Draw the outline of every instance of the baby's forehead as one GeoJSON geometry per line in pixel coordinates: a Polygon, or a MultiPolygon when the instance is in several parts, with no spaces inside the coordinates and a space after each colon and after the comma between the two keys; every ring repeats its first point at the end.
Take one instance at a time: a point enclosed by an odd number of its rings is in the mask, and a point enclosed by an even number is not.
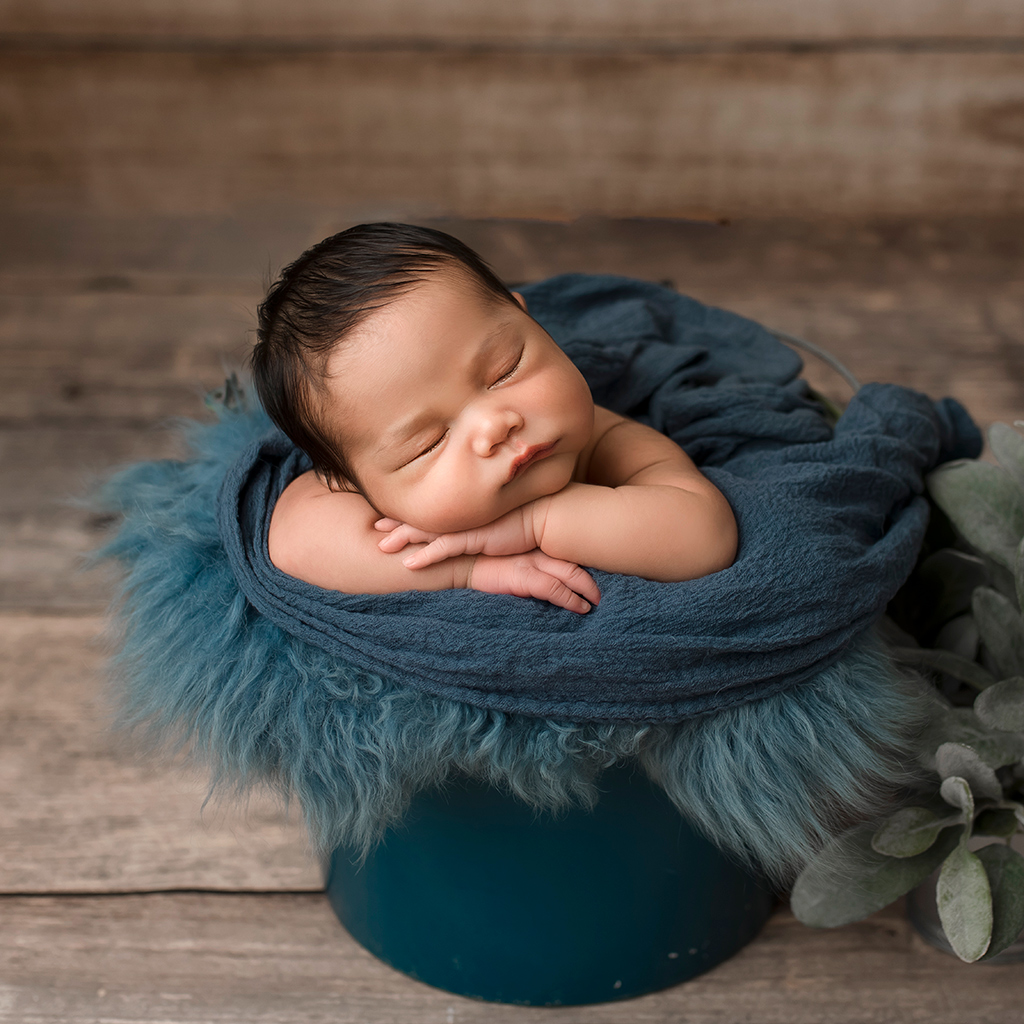
{"type": "Polygon", "coordinates": [[[430,280],[411,288],[404,294],[371,313],[334,345],[328,357],[326,375],[331,376],[368,356],[370,360],[396,356],[407,361],[421,358],[443,357],[437,368],[451,368],[453,356],[463,352],[469,355],[482,354],[495,347],[512,331],[523,316],[523,310],[513,302],[503,302],[499,297],[466,288],[446,288],[440,281],[435,287],[430,280]]]}

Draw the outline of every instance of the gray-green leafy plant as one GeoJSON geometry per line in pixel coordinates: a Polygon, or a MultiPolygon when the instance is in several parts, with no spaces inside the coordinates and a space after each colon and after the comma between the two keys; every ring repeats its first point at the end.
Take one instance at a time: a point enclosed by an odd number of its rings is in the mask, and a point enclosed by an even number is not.
{"type": "Polygon", "coordinates": [[[918,565],[911,588],[917,608],[917,631],[894,631],[902,640],[894,649],[895,657],[936,677],[932,715],[920,741],[919,760],[935,784],[881,822],[861,826],[836,839],[805,867],[795,883],[791,904],[795,915],[806,924],[828,928],[861,919],[899,898],[938,869],[937,910],[947,939],[959,958],[971,962],[994,957],[1024,932],[1024,858],[1010,846],[1013,835],[1024,833],[1024,552],[1024,436],[1005,424],[995,424],[988,433],[999,466],[970,459],[943,465],[927,477],[928,492],[957,533],[951,544],[934,551],[918,565]],[[986,837],[995,841],[975,849],[974,837],[986,837]]]}

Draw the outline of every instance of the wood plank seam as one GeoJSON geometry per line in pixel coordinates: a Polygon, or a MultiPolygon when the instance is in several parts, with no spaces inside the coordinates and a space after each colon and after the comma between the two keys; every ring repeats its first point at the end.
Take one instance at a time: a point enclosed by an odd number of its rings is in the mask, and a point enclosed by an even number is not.
{"type": "Polygon", "coordinates": [[[252,889],[200,887],[169,887],[108,890],[0,890],[0,902],[34,898],[59,899],[70,898],[84,900],[130,897],[195,895],[273,897],[282,896],[306,896],[326,892],[326,888],[252,889]]]}
{"type": "Polygon", "coordinates": [[[178,34],[68,34],[57,32],[0,32],[0,51],[16,50],[41,51],[137,52],[314,53],[442,53],[484,55],[490,54],[591,55],[624,54],[645,56],[727,54],[935,53],[939,54],[1024,53],[1024,35],[951,37],[922,35],[828,39],[803,38],[781,39],[740,38],[735,40],[711,38],[675,39],[643,38],[620,40],[579,37],[523,38],[461,38],[441,39],[424,36],[388,36],[353,38],[330,34],[306,37],[234,36],[214,37],[178,34]]]}

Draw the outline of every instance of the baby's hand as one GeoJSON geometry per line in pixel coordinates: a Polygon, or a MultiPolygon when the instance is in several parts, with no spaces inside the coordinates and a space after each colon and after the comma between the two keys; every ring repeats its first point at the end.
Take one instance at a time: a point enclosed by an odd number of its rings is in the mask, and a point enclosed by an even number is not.
{"type": "Polygon", "coordinates": [[[391,519],[381,519],[374,527],[389,534],[378,543],[380,550],[390,553],[401,551],[407,544],[423,543],[427,545],[403,559],[403,565],[410,569],[418,569],[443,560],[465,554],[481,554],[494,556],[511,555],[529,552],[538,547],[530,515],[521,507],[511,511],[493,522],[473,530],[446,534],[431,533],[391,519]]]}
{"type": "Polygon", "coordinates": [[[599,603],[600,593],[592,577],[578,565],[548,556],[538,548],[528,552],[505,556],[480,555],[475,559],[467,587],[483,592],[536,598],[577,613],[584,614],[599,603]]]}

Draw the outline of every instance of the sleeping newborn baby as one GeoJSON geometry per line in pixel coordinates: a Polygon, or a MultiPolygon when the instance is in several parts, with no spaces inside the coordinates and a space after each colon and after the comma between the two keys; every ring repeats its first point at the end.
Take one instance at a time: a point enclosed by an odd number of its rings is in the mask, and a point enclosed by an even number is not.
{"type": "Polygon", "coordinates": [[[349,229],[313,247],[284,270],[259,309],[258,341],[251,356],[256,389],[269,416],[312,461],[312,469],[293,480],[275,504],[269,530],[269,557],[279,570],[312,584],[349,593],[384,593],[461,588],[538,598],[583,614],[600,600],[597,585],[581,565],[661,581],[682,581],[731,566],[738,546],[735,520],[727,501],[674,442],[649,428],[595,405],[581,373],[527,310],[522,296],[508,290],[473,251],[442,231],[396,224],[368,224],[349,229]]]}

